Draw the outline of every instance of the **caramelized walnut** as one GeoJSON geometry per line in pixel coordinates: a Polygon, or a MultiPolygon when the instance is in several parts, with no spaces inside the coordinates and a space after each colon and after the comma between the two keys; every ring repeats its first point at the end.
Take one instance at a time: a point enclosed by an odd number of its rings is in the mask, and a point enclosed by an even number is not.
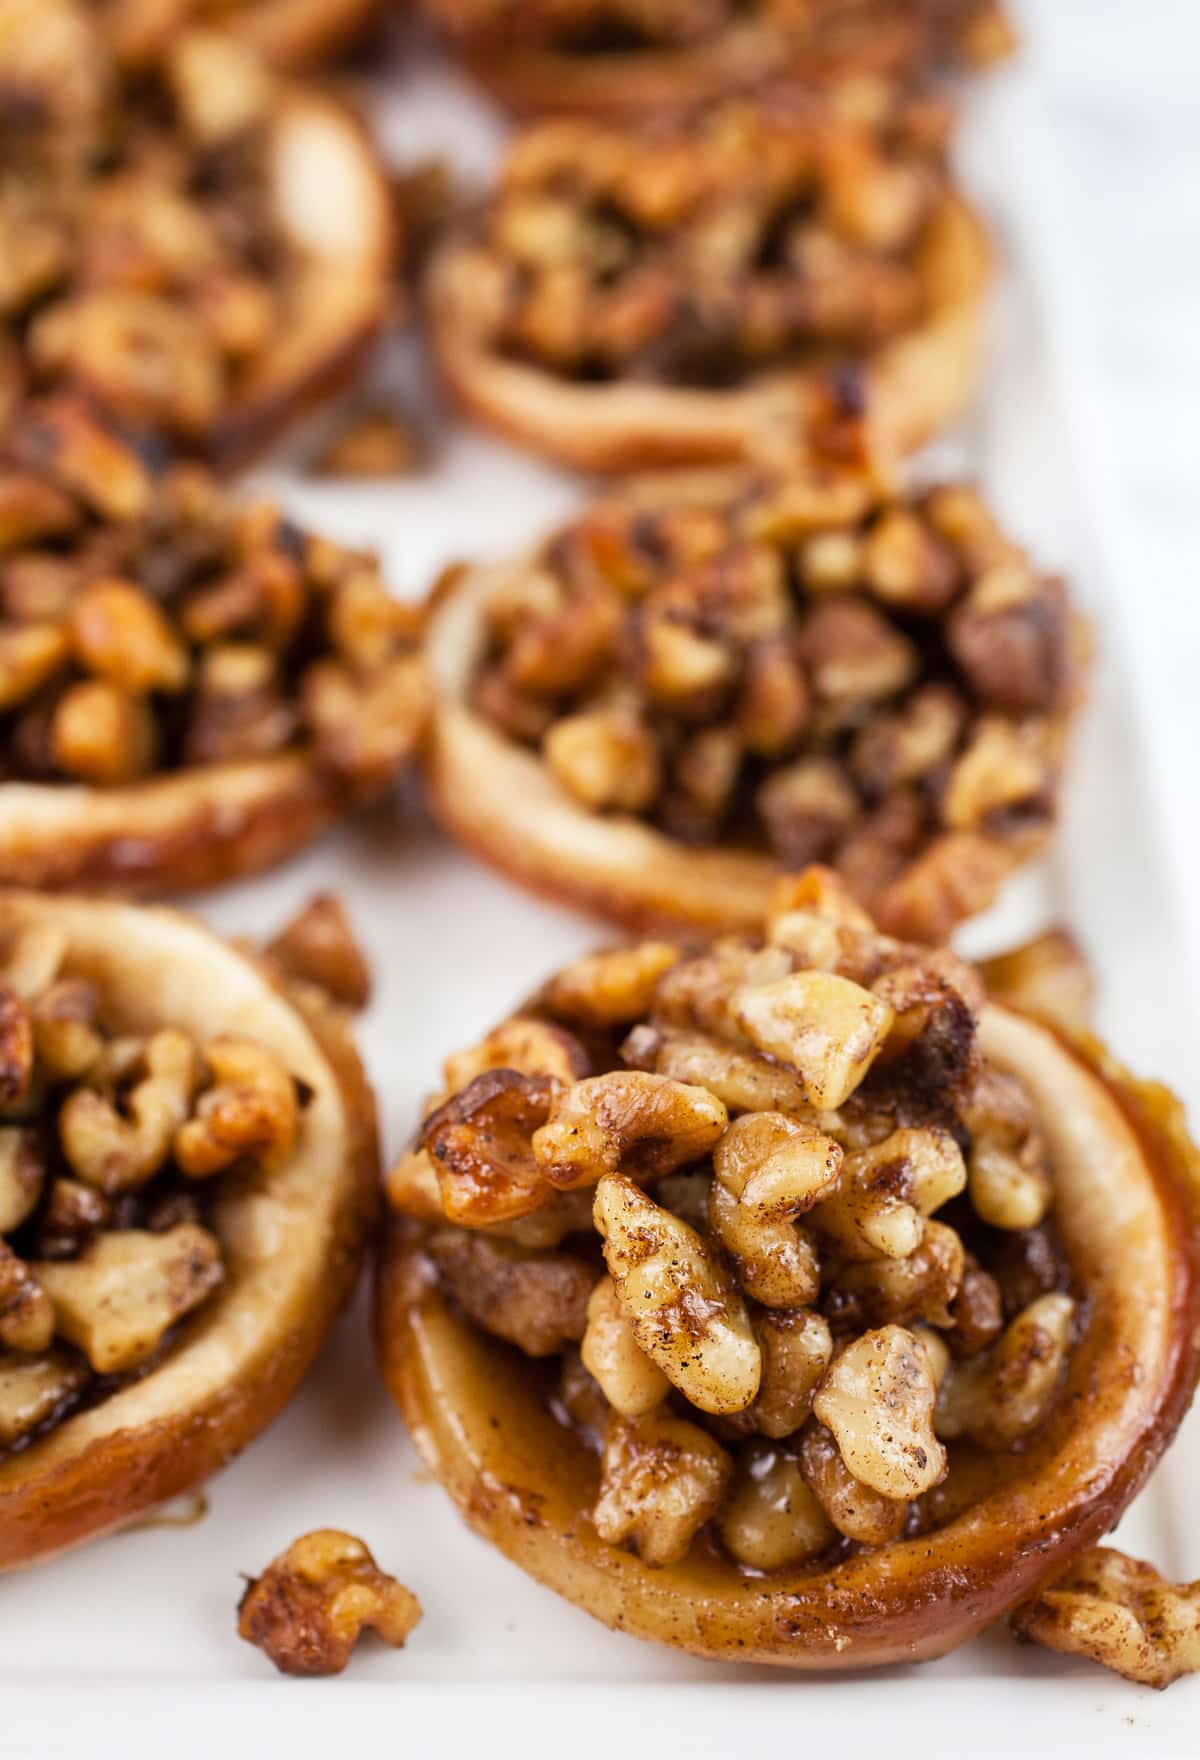
{"type": "Polygon", "coordinates": [[[1163,1689],[1182,1676],[1200,1670],[1200,1585],[1170,1583],[1154,1566],[1107,1547],[1096,1547],[1076,1560],[1067,1574],[1012,1616],[1012,1628],[1018,1637],[1056,1651],[1086,1657],[1132,1681],[1163,1689]]]}
{"type": "Polygon", "coordinates": [[[336,1529],[313,1530],[297,1539],[256,1578],[249,1578],[238,1608],[238,1636],[262,1649],[281,1672],[299,1675],[330,1675],[342,1673],[363,1630],[372,1630],[387,1644],[401,1648],[422,1616],[416,1596],[378,1567],[369,1549],[358,1538],[336,1529]]]}

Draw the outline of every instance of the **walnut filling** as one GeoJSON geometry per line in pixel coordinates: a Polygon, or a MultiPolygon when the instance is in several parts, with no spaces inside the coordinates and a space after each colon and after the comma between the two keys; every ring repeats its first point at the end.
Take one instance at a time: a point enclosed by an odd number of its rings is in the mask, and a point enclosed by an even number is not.
{"type": "MultiPolygon", "coordinates": [[[[319,226],[303,231],[285,209],[303,143],[279,131],[292,97],[256,59],[219,34],[183,36],[153,78],[125,79],[113,66],[112,47],[85,5],[62,0],[1,0],[0,34],[0,346],[14,353],[27,388],[74,388],[129,425],[196,445],[207,444],[250,389],[260,387],[269,358],[279,366],[278,398],[290,389],[285,380],[304,366],[302,341],[314,329],[319,226]]],[[[332,308],[318,318],[335,347],[337,313],[332,308]]],[[[353,238],[345,274],[356,277],[353,238]]],[[[327,150],[345,155],[343,143],[330,139],[327,150]]]]}
{"type": "Polygon", "coordinates": [[[507,737],[536,749],[568,795],[592,813],[635,814],[685,844],[765,847],[787,865],[830,862],[885,922],[952,921],[989,903],[1007,867],[1034,848],[1054,820],[1064,733],[1080,684],[1079,634],[1062,581],[1038,573],[970,488],[954,484],[895,499],[850,474],[805,481],[746,475],[689,494],[652,484],[616,491],[547,542],[531,563],[494,571],[486,591],[484,647],[471,690],[474,707],[507,737]]]}
{"type": "Polygon", "coordinates": [[[0,952],[0,1456],[43,1434],[81,1405],[104,1399],[131,1378],[150,1372],[171,1348],[182,1323],[213,1300],[227,1276],[218,1214],[229,1181],[270,1169],[289,1153],[299,1130],[304,1094],[275,1055],[251,1040],[223,1035],[201,1045],[167,1023],[136,1034],[108,1016],[102,986],[73,971],[68,937],[48,923],[23,931],[0,952]]]}
{"type": "MultiPolygon", "coordinates": [[[[495,351],[575,382],[649,382],[678,387],[736,387],[775,367],[818,366],[848,371],[890,340],[914,329],[929,313],[922,254],[926,233],[950,189],[942,150],[949,117],[935,102],[898,100],[877,127],[843,125],[798,100],[727,101],[643,130],[573,121],[531,126],[511,146],[496,194],[467,228],[450,263],[464,309],[495,351]]],[[[841,394],[853,407],[856,394],[848,379],[841,394]]]]}
{"type": "Polygon", "coordinates": [[[425,697],[415,646],[416,615],[389,598],[374,559],[295,529],[269,504],[233,505],[199,466],[179,465],[157,471],[75,399],[64,395],[30,406],[0,457],[0,781],[78,782],[109,788],[184,769],[305,752],[348,800],[368,795],[388,782],[411,753],[423,718],[425,697]]]}
{"type": "Polygon", "coordinates": [[[1012,47],[1012,30],[996,0],[798,0],[519,0],[431,0],[432,8],[468,46],[494,51],[500,47],[551,50],[602,70],[606,56],[718,47],[724,42],[759,49],[751,64],[758,73],[799,60],[827,71],[886,66],[897,71],[955,58],[979,66],[1003,58],[1012,47]]]}
{"type": "Polygon", "coordinates": [[[582,961],[550,981],[524,1011],[452,1062],[413,1148],[388,1179],[393,1205],[426,1221],[429,1271],[476,1325],[534,1357],[561,1361],[553,1409],[599,1453],[600,1482],[592,1517],[600,1536],[662,1566],[681,1558],[703,1528],[746,1570],[769,1571],[940,1524],[938,1493],[958,1449],[973,1457],[1020,1449],[1054,1410],[1072,1347],[1077,1315],[1053,1221],[1054,1174],[1029,1097],[1017,1079],[986,1064],[976,1041],[979,976],[949,953],[918,949],[876,932],[833,872],[816,868],[779,884],[763,940],[729,936],[697,951],[651,943],[582,961]],[[496,1067],[499,1046],[519,1052],[518,1067],[496,1067]],[[991,1203],[992,1178],[1021,1203],[991,1203]]]}

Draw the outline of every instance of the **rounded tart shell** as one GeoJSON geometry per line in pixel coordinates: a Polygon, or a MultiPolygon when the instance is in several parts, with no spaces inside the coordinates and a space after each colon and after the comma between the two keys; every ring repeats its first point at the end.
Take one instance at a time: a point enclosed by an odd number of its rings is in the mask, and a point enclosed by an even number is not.
{"type": "MultiPolygon", "coordinates": [[[[468,277],[460,272],[461,243],[452,235],[434,256],[427,291],[432,342],[444,377],[463,406],[479,421],[562,464],[587,472],[617,473],[660,466],[791,459],[821,451],[824,434],[842,414],[828,371],[804,366],[765,370],[726,390],[630,382],[590,383],[572,381],[536,365],[508,357],[495,348],[471,311],[468,277]]],[[[957,418],[972,400],[984,338],[984,297],[991,261],[986,233],[973,211],[957,194],[947,193],[926,226],[914,264],[926,297],[926,313],[914,328],[877,348],[855,365],[855,421],[861,421],[863,448],[869,457],[887,460],[908,454],[957,418]]]]}
{"type": "Polygon", "coordinates": [[[1024,1080],[1057,1168],[1057,1221],[1086,1317],[1056,1412],[1023,1452],[1006,1456],[982,1490],[966,1487],[957,1512],[941,1528],[833,1564],[763,1576],[744,1574],[700,1540],[681,1563],[656,1570],[601,1540],[589,1521],[599,1466],[583,1444],[550,1415],[542,1382],[519,1355],[479,1332],[452,1310],[427,1274],[417,1225],[394,1222],[383,1255],[377,1301],[377,1345],[383,1374],[423,1457],[470,1525],[523,1569],[610,1626],[717,1660],[839,1670],[929,1659],[947,1652],[1026,1599],[1113,1526],[1175,1434],[1199,1374],[1200,1244],[1196,1230],[1200,1167],[1176,1102],[1161,1088],[1136,1082],[1092,1040],[1070,1039],[1029,1018],[990,1003],[982,1015],[980,1045],[990,1061],[1024,1080]]]}
{"type": "Polygon", "coordinates": [[[157,1367],[0,1461],[0,1570],[26,1565],[109,1531],[204,1480],[269,1425],[293,1395],[358,1274],[375,1205],[378,1168],[373,1099],[340,1012],[309,987],[292,995],[278,986],[268,970],[188,917],[161,908],[5,891],[0,896],[0,933],[51,923],[69,934],[68,970],[96,983],[113,1018],[129,1031],[170,1023],[202,1040],[234,1028],[274,1051],[311,1092],[295,1147],[280,1165],[220,1194],[215,1215],[227,1267],[226,1281],[157,1367]]]}

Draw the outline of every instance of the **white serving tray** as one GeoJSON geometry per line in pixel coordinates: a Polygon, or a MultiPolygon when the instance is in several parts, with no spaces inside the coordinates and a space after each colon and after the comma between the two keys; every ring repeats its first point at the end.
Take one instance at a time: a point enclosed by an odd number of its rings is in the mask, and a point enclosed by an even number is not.
{"type": "MultiPolygon", "coordinates": [[[[1015,1645],[1001,1628],[939,1663],[854,1677],[804,1677],[704,1664],[609,1632],[534,1583],[469,1532],[419,1463],[372,1370],[363,1302],[339,1324],[316,1371],[279,1424],[209,1486],[207,1514],[193,1525],[132,1530],[0,1585],[0,1760],[57,1755],[350,1755],[368,1742],[410,1757],[477,1749],[490,1755],[725,1754],[765,1738],[923,1756],[953,1746],[976,1754],[1085,1748],[1102,1755],[1195,1752],[1200,1682],[1157,1696],[1081,1664],[1015,1645]],[[423,1599],[426,1617],[402,1654],[366,1642],[340,1681],[285,1682],[233,1634],[240,1571],[255,1571],[306,1527],[349,1527],[423,1599]]],[[[1141,697],[1130,598],[1073,360],[1033,75],[1026,67],[973,97],[962,166],[996,229],[1003,264],[987,390],[977,416],[929,465],[978,475],[1013,529],[1050,563],[1063,566],[1097,621],[1100,649],[1093,700],[1075,752],[1065,823],[1055,853],[962,938],[968,952],[990,951],[1057,918],[1075,927],[1100,971],[1100,1028],[1133,1067],[1165,1077],[1195,1103],[1192,961],[1141,731],[1153,706],[1141,697]]],[[[338,889],[350,906],[376,967],[378,996],[361,1029],[390,1156],[403,1144],[443,1054],[479,1034],[542,974],[604,937],[601,925],[526,897],[443,842],[412,804],[332,837],[279,873],[200,902],[222,930],[268,932],[318,887],[338,889]]],[[[278,472],[266,482],[297,517],[384,551],[397,593],[418,595],[444,561],[518,547],[573,504],[579,485],[461,428],[450,431],[434,474],[380,487],[337,487],[278,472]]],[[[403,157],[446,150],[471,171],[485,170],[499,134],[498,122],[447,72],[427,63],[380,76],[379,112],[389,145],[403,157]]],[[[1122,1542],[1180,1576],[1200,1572],[1200,1521],[1190,1489],[1200,1464],[1200,1419],[1194,1420],[1121,1528],[1122,1542]]],[[[421,376],[414,350],[386,367],[408,381],[421,376]]]]}

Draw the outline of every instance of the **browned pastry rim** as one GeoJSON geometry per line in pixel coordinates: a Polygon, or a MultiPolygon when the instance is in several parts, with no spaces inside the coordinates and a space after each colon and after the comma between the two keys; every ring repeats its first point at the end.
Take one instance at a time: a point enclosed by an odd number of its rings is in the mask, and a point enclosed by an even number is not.
{"type": "Polygon", "coordinates": [[[383,325],[390,307],[395,230],[386,178],[366,130],[351,112],[326,94],[291,85],[282,100],[271,129],[270,172],[277,221],[296,254],[297,321],[275,341],[248,376],[203,446],[212,463],[224,471],[243,464],[307,409],[345,382],[383,325]]]}
{"type": "Polygon", "coordinates": [[[0,895],[0,930],[21,929],[47,921],[68,931],[68,968],[95,981],[114,1015],[130,1030],[168,1022],[204,1040],[232,1027],[276,1052],[311,1091],[296,1146],[281,1165],[221,1195],[218,1221],[229,1274],[223,1288],[186,1328],[177,1347],[152,1371],[0,1462],[0,1569],[28,1564],[117,1527],[145,1510],[192,1487],[223,1465],[271,1422],[293,1394],[357,1275],[375,1202],[378,1165],[373,1099],[341,1014],[313,992],[287,994],[254,959],[231,947],[194,920],[162,908],[7,891],[0,895]]]}
{"type": "Polygon", "coordinates": [[[429,11],[459,37],[472,75],[509,108],[520,114],[558,113],[584,115],[659,113],[670,106],[684,106],[768,79],[788,78],[828,82],[832,75],[902,77],[921,62],[926,45],[913,17],[873,24],[869,37],[858,34],[851,56],[825,55],[754,19],[735,22],[706,39],[688,45],[584,55],[522,43],[515,51],[481,32],[477,41],[468,27],[456,31],[453,0],[430,0],[429,11]]]}
{"type": "MultiPolygon", "coordinates": [[[[426,660],[434,690],[434,707],[426,754],[426,777],[435,811],[448,832],[482,858],[532,888],[634,927],[752,928],[760,926],[781,864],[770,855],[724,847],[694,848],[631,816],[592,813],[567,793],[538,754],[505,737],[470,704],[469,689],[485,640],[484,599],[489,577],[484,569],[463,569],[437,595],[427,631],[426,660]]],[[[872,914],[883,930],[919,941],[943,941],[964,914],[963,901],[944,887],[918,907],[902,873],[900,881],[869,902],[872,914]]],[[[1016,866],[1037,851],[1038,835],[1019,846],[972,834],[974,882],[980,884],[985,862],[993,898],[1016,866]]],[[[948,831],[938,842],[943,845],[962,835],[948,831]]]]}
{"type": "Polygon", "coordinates": [[[988,1059],[1021,1077],[1031,1094],[1056,1167],[1058,1225],[1086,1306],[1086,1328],[1072,1355],[1067,1388],[1047,1427],[1023,1453],[1010,1455],[995,1485],[941,1529],[821,1568],[747,1576],[699,1542],[681,1563],[656,1570],[600,1540],[588,1518],[599,1468],[582,1444],[552,1418],[528,1363],[462,1321],[425,1276],[418,1227],[396,1223],[385,1246],[377,1306],[377,1343],[384,1376],[421,1453],[472,1527],[535,1577],[611,1626],[715,1659],[836,1670],[931,1658],[949,1651],[1038,1589],[1113,1525],[1170,1441],[1190,1401],[1196,1380],[1200,1261],[1196,1227],[1200,1166],[1173,1098],[1120,1070],[1094,1041],[1068,1040],[1026,1017],[990,1004],[981,1018],[981,1047],[988,1059]]]}
{"type": "Polygon", "coordinates": [[[0,784],[0,873],[9,884],[141,894],[176,892],[225,882],[269,868],[302,847],[344,811],[346,803],[333,780],[320,775],[305,754],[289,753],[267,759],[194,768],[132,785],[102,790],[81,785],[14,783],[0,784]]]}
{"type": "MultiPolygon", "coordinates": [[[[661,465],[719,463],[740,460],[794,460],[817,443],[830,406],[829,377],[809,368],[763,372],[736,389],[709,390],[629,383],[586,384],[504,357],[474,330],[461,302],[454,267],[458,245],[452,237],[432,261],[428,292],[432,338],[446,380],[471,415],[533,449],[582,471],[618,472],[661,465]]],[[[919,326],[865,358],[861,370],[866,449],[885,461],[912,451],[962,413],[974,390],[983,338],[983,299],[990,259],[984,227],[961,197],[948,194],[927,225],[919,251],[917,271],[929,295],[929,314],[919,326]]]]}
{"type": "MultiPolygon", "coordinates": [[[[324,61],[354,41],[382,8],[379,0],[252,0],[241,7],[219,9],[220,28],[253,49],[272,65],[284,69],[303,69],[324,61]]],[[[182,0],[177,16],[149,24],[138,18],[135,4],[133,21],[122,20],[123,0],[109,0],[105,26],[113,38],[118,56],[130,66],[142,66],[154,60],[188,22],[204,22],[204,8],[182,0]]]]}

